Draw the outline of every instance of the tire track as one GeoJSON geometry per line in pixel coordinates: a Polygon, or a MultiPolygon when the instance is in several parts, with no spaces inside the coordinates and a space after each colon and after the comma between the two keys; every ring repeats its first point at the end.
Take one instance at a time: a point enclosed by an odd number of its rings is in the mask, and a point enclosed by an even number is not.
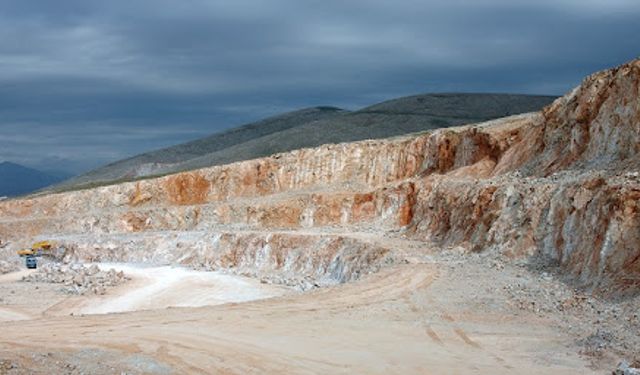
{"type": "MultiPolygon", "coordinates": [[[[435,313],[451,326],[450,328],[453,333],[457,337],[466,345],[477,350],[484,350],[494,360],[506,369],[513,369],[503,358],[489,351],[484,349],[482,345],[467,334],[463,328],[458,325],[455,318],[430,296],[426,295],[428,305],[433,307],[435,313]]],[[[414,300],[418,295],[418,293],[426,293],[425,285],[420,285],[423,287],[413,289],[404,299],[412,313],[424,315],[425,313],[414,300]]],[[[420,318],[420,322],[425,332],[433,342],[441,346],[446,346],[444,341],[425,318],[420,318]]],[[[431,282],[438,278],[436,276],[431,282]]]]}

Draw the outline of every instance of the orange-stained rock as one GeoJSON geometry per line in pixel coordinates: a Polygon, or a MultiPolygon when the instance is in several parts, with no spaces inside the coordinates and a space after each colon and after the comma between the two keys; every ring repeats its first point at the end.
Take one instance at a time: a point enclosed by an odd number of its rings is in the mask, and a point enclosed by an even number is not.
{"type": "Polygon", "coordinates": [[[141,214],[137,214],[132,212],[128,212],[123,216],[123,220],[125,225],[126,231],[135,232],[139,232],[144,230],[149,229],[150,225],[149,226],[150,219],[141,214]]]}
{"type": "Polygon", "coordinates": [[[332,195],[314,194],[311,198],[312,205],[309,210],[310,217],[306,225],[307,227],[312,226],[328,226],[342,224],[343,210],[346,200],[345,195],[332,195]]]}
{"type": "Polygon", "coordinates": [[[129,202],[130,205],[135,207],[136,206],[143,204],[151,200],[152,199],[152,195],[148,192],[142,191],[140,184],[141,183],[137,183],[135,186],[135,190],[133,194],[131,196],[129,202]]]}
{"type": "Polygon", "coordinates": [[[375,198],[374,194],[370,193],[364,194],[356,194],[351,209],[352,220],[356,221],[369,220],[373,220],[377,212],[375,198]]]}
{"type": "Polygon", "coordinates": [[[209,182],[202,174],[195,172],[189,173],[180,173],[167,179],[165,182],[164,187],[167,195],[170,202],[181,205],[187,205],[200,204],[206,201],[210,186],[209,182]]]}

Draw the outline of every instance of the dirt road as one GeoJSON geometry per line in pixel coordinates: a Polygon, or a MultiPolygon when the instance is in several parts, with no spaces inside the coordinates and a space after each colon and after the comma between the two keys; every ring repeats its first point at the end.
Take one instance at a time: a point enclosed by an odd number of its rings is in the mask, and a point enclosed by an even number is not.
{"type": "Polygon", "coordinates": [[[301,294],[250,302],[205,307],[173,308],[102,315],[47,317],[28,321],[0,323],[0,356],[14,373],[82,373],[131,373],[310,374],[551,374],[600,373],[589,368],[586,360],[578,355],[571,338],[557,329],[550,320],[528,312],[514,313],[501,293],[479,294],[493,287],[488,273],[481,269],[475,274],[436,264],[410,264],[392,267],[353,283],[301,294]]]}

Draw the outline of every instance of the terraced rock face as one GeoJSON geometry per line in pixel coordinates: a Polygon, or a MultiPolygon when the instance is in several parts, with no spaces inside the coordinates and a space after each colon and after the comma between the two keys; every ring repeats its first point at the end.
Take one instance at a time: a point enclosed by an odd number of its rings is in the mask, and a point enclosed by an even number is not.
{"type": "Polygon", "coordinates": [[[174,262],[216,269],[226,269],[301,285],[347,281],[390,263],[401,261],[404,256],[392,246],[371,245],[366,239],[371,236],[426,241],[438,246],[462,246],[474,252],[493,248],[513,257],[543,256],[560,263],[579,284],[610,296],[634,294],[640,290],[640,123],[640,59],[619,68],[591,75],[582,85],[541,112],[478,124],[389,139],[330,145],[137,182],[0,203],[0,237],[11,245],[1,251],[7,254],[37,238],[57,239],[68,250],[65,256],[89,260],[174,262]]]}

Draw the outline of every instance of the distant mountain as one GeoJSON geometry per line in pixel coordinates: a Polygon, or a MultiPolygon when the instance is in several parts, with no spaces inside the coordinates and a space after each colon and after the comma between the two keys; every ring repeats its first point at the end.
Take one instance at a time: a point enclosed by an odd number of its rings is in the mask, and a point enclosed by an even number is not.
{"type": "Polygon", "coordinates": [[[53,175],[34,169],[10,162],[2,162],[0,165],[0,197],[5,196],[11,197],[30,193],[40,189],[64,180],[71,176],[58,172],[53,175]]]}
{"type": "Polygon", "coordinates": [[[301,148],[318,146],[324,144],[383,138],[404,134],[485,121],[497,118],[539,110],[553,101],[555,97],[545,96],[499,94],[426,94],[391,100],[352,112],[333,107],[317,107],[291,112],[225,131],[194,141],[143,154],[107,165],[66,181],[47,191],[63,191],[154,176],[257,158],[301,148]]]}

